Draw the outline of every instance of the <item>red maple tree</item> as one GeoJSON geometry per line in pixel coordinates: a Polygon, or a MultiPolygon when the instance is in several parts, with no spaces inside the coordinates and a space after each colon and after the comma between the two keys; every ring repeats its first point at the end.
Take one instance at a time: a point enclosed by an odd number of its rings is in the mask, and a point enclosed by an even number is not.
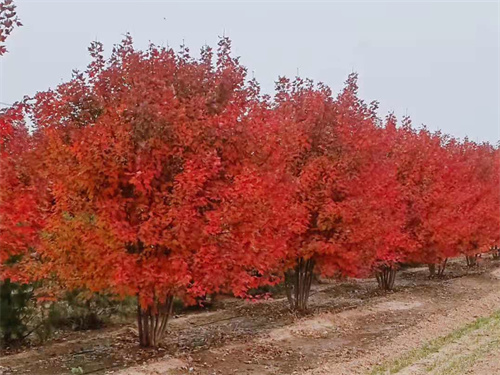
{"type": "Polygon", "coordinates": [[[282,78],[278,83],[277,109],[283,125],[284,153],[290,179],[295,191],[290,207],[299,206],[294,210],[298,228],[290,243],[288,258],[285,268],[291,308],[305,310],[314,271],[326,276],[340,275],[349,276],[366,276],[371,270],[396,261],[395,252],[401,251],[408,238],[402,230],[404,206],[399,200],[394,159],[388,156],[386,143],[376,115],[377,104],[366,105],[357,95],[357,77],[354,73],[349,78],[344,89],[336,99],[332,98],[331,91],[324,85],[314,86],[311,82],[298,79],[294,83],[282,78]]]}
{"type": "Polygon", "coordinates": [[[172,50],[152,46],[145,52],[135,50],[128,36],[114,51],[109,61],[104,61],[101,44],[95,43],[90,50],[93,58],[86,75],[77,73],[74,79],[52,91],[38,94],[33,110],[34,121],[43,138],[45,168],[49,175],[54,204],[44,231],[44,244],[38,252],[67,288],[84,288],[94,291],[109,291],[121,295],[137,295],[139,299],[139,332],[142,345],[157,345],[163,335],[175,295],[189,302],[208,293],[227,289],[239,296],[263,282],[275,282],[276,278],[268,272],[285,253],[285,242],[274,236],[283,224],[277,219],[286,202],[277,194],[272,194],[279,179],[262,159],[265,155],[256,145],[266,139],[264,132],[273,129],[258,119],[267,111],[258,101],[258,85],[245,83],[245,69],[230,54],[230,42],[226,37],[220,41],[214,66],[211,49],[204,47],[198,60],[191,57],[186,46],[176,55],[172,50]]]}

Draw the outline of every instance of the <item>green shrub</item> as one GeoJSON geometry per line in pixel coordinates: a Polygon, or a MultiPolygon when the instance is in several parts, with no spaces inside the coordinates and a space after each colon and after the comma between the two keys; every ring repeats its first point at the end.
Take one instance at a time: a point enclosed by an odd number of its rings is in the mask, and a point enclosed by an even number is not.
{"type": "Polygon", "coordinates": [[[92,294],[89,299],[88,294],[82,291],[73,291],[65,294],[64,298],[52,304],[47,312],[47,319],[52,327],[58,329],[85,330],[99,329],[113,320],[121,320],[136,314],[136,308],[135,299],[131,298],[121,301],[114,300],[111,296],[100,294],[92,294]]]}
{"type": "Polygon", "coordinates": [[[136,303],[135,298],[129,298],[123,301],[114,300],[110,296],[102,294],[92,294],[89,298],[89,294],[82,291],[67,292],[61,300],[36,304],[34,285],[22,285],[6,280],[0,284],[0,321],[1,345],[7,345],[20,344],[32,334],[36,337],[37,342],[44,342],[50,338],[56,330],[84,330],[99,329],[111,322],[120,322],[136,314],[136,303]]]}
{"type": "Polygon", "coordinates": [[[0,322],[1,342],[2,346],[6,345],[10,345],[21,342],[30,332],[29,324],[32,319],[33,309],[33,295],[34,287],[31,285],[14,283],[7,279],[0,283],[0,322]]]}

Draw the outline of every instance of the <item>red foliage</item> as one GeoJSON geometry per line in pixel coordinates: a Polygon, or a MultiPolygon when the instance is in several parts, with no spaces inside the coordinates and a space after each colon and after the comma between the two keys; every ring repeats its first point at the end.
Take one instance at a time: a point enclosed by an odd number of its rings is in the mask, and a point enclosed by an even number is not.
{"type": "Polygon", "coordinates": [[[14,27],[18,27],[22,26],[22,25],[16,13],[15,6],[13,0],[5,0],[0,3],[0,57],[7,52],[7,50],[4,44],[6,42],[7,38],[13,31],[14,27]]]}
{"type": "MultiPolygon", "coordinates": [[[[457,157],[460,170],[455,181],[455,194],[451,203],[455,205],[455,220],[453,228],[453,241],[451,245],[459,252],[469,256],[473,256],[479,253],[489,251],[491,247],[498,243],[500,239],[500,217],[499,213],[500,201],[499,185],[500,187],[499,151],[487,144],[477,144],[466,140],[463,144],[457,146],[457,157]]],[[[446,227],[452,229],[451,225],[446,227]]]]}
{"type": "Polygon", "coordinates": [[[392,114],[383,122],[376,116],[377,103],[366,104],[357,95],[357,75],[350,75],[342,92],[335,98],[328,87],[307,80],[279,78],[275,99],[260,94],[258,83],[247,80],[245,68],[230,53],[230,41],[223,37],[215,54],[206,46],[196,60],[184,46],[179,53],[152,45],[147,51],[136,51],[128,35],[106,61],[100,43],[91,44],[92,61],[85,73],[76,72],[72,80],[3,112],[0,118],[0,169],[2,184],[0,195],[0,260],[3,265],[15,255],[25,255],[16,277],[33,278],[55,277],[61,286],[138,296],[144,309],[175,296],[190,302],[210,292],[231,291],[239,297],[263,283],[278,283],[283,274],[298,265],[310,276],[315,265],[322,275],[366,276],[374,270],[385,269],[393,281],[393,268],[404,262],[437,263],[460,254],[474,255],[500,242],[500,156],[498,147],[455,139],[423,129],[415,130],[407,117],[399,124],[392,114]],[[31,117],[33,131],[29,133],[24,122],[25,110],[31,117]]]}
{"type": "Polygon", "coordinates": [[[400,198],[394,158],[390,156],[386,135],[379,125],[375,114],[376,102],[369,106],[357,97],[357,75],[351,75],[343,92],[335,100],[331,96],[330,90],[322,85],[315,89],[311,82],[305,82],[299,79],[292,83],[285,79],[279,80],[277,98],[278,106],[276,110],[282,119],[283,128],[282,132],[286,138],[286,157],[287,170],[295,190],[290,207],[298,207],[293,212],[296,222],[296,231],[289,249],[290,266],[298,258],[314,258],[322,274],[331,276],[335,274],[358,276],[367,274],[371,269],[372,265],[400,261],[403,246],[408,244],[407,237],[403,231],[404,207],[400,198]]]}
{"type": "Polygon", "coordinates": [[[5,263],[12,263],[12,259],[17,259],[30,252],[38,245],[39,232],[43,227],[43,220],[40,210],[39,197],[41,193],[37,187],[38,174],[34,168],[36,161],[34,153],[34,140],[29,134],[24,119],[24,107],[18,104],[0,113],[0,180],[2,184],[0,191],[0,249],[0,272],[2,279],[23,276],[12,272],[12,267],[4,268],[5,263]]]}
{"type": "Polygon", "coordinates": [[[94,44],[91,49],[94,59],[86,75],[77,74],[73,80],[54,91],[38,94],[33,111],[36,124],[43,137],[45,168],[48,172],[54,203],[46,228],[45,241],[39,252],[44,260],[68,287],[110,291],[123,295],[139,295],[144,306],[171,293],[188,298],[227,288],[238,295],[266,280],[267,269],[283,256],[286,244],[274,236],[280,211],[285,209],[284,202],[278,194],[272,194],[277,178],[262,160],[263,152],[254,146],[264,140],[267,125],[259,119],[266,111],[257,98],[256,85],[245,84],[245,70],[230,54],[230,40],[222,39],[219,45],[216,64],[212,66],[212,50],[205,48],[199,61],[191,58],[186,47],[179,53],[153,46],[146,52],[134,51],[130,37],[114,50],[109,63],[103,61],[100,44],[94,44]]]}

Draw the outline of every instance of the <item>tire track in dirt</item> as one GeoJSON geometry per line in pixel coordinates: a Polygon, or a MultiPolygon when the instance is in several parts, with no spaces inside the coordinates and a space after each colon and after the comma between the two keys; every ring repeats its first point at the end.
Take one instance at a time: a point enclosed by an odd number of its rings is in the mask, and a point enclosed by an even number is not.
{"type": "MultiPolygon", "coordinates": [[[[304,373],[308,375],[343,374],[347,375],[370,374],[377,365],[396,360],[404,354],[421,347],[436,337],[445,336],[480,317],[486,317],[496,312],[500,307],[500,290],[494,277],[490,279],[494,286],[493,291],[476,300],[469,298],[462,301],[457,300],[457,306],[451,309],[435,313],[413,327],[404,330],[401,334],[364,355],[342,361],[333,360],[304,373]]],[[[470,352],[489,343],[488,335],[481,336],[489,331],[479,331],[469,338],[465,337],[461,348],[459,343],[450,346],[440,355],[449,356],[456,350],[464,349],[463,344],[472,339],[477,339],[477,345],[471,345],[470,352]]],[[[496,374],[487,367],[498,365],[488,363],[489,352],[485,359],[477,364],[477,374],[496,374]]],[[[422,366],[427,369],[432,364],[424,361],[413,368],[405,369],[397,374],[414,375],[428,372],[419,372],[422,366]]],[[[463,278],[452,284],[453,288],[465,288],[469,286],[471,279],[463,278]]],[[[432,374],[449,374],[442,372],[432,372],[432,374]]],[[[439,366],[435,371],[443,370],[439,366]]],[[[492,340],[497,340],[494,336],[492,340]]]]}

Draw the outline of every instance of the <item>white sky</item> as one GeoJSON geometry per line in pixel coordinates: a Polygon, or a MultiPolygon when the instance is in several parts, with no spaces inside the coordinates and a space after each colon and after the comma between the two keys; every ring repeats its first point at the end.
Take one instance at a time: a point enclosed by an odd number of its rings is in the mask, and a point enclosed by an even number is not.
{"type": "Polygon", "coordinates": [[[215,47],[219,36],[224,32],[232,39],[235,53],[260,82],[264,90],[271,93],[278,75],[296,76],[297,68],[302,76],[325,82],[337,93],[352,70],[360,74],[360,94],[367,101],[375,99],[381,102],[380,116],[391,110],[399,116],[409,113],[416,125],[424,123],[430,128],[460,137],[469,136],[472,140],[496,142],[500,139],[499,96],[499,2],[494,2],[273,2],[226,2],[106,1],[17,1],[18,13],[24,26],[15,30],[7,44],[8,54],[0,59],[0,102],[10,103],[68,80],[74,67],[83,70],[89,61],[87,49],[90,42],[97,39],[104,43],[108,53],[128,30],[141,49],[151,42],[178,47],[183,41],[195,53],[205,42],[215,47]]]}

